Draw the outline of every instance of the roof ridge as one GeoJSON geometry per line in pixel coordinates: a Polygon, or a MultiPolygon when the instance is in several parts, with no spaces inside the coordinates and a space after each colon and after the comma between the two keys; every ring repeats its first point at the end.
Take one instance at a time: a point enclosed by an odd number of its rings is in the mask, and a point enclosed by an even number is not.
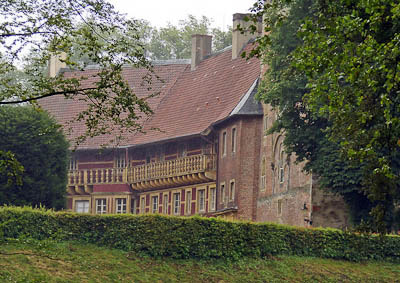
{"type": "MultiPolygon", "coordinates": [[[[163,60],[150,60],[151,64],[155,66],[166,65],[186,65],[191,63],[191,59],[167,59],[163,60]]],[[[86,66],[85,66],[83,70],[78,70],[80,69],[75,70],[67,67],[63,68],[60,69],[61,72],[75,71],[96,70],[101,68],[99,64],[90,64],[86,66]]],[[[125,64],[121,66],[123,67],[121,68],[132,68],[139,69],[144,67],[136,67],[131,64],[125,64]]]]}
{"type": "Polygon", "coordinates": [[[150,62],[154,65],[172,65],[189,64],[191,63],[191,59],[167,59],[163,60],[153,60],[150,62]]]}

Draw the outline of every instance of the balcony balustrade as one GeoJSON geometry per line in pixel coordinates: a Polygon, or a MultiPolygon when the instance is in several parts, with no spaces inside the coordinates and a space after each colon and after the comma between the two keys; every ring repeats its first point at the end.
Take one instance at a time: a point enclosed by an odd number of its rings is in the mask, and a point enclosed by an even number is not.
{"type": "Polygon", "coordinates": [[[168,161],[152,163],[128,168],[128,182],[131,183],[136,183],[136,182],[153,180],[162,178],[175,177],[202,172],[215,170],[215,161],[213,155],[196,155],[168,161]]]}
{"type": "Polygon", "coordinates": [[[91,169],[73,170],[69,172],[68,181],[68,186],[82,186],[100,184],[107,184],[130,183],[134,189],[156,188],[174,185],[202,182],[215,179],[215,174],[216,162],[214,155],[195,155],[167,161],[151,163],[132,167],[122,168],[91,169]]]}
{"type": "Polygon", "coordinates": [[[85,185],[102,184],[127,183],[127,168],[108,168],[106,169],[92,169],[72,170],[69,172],[68,179],[68,185],[85,185]]]}

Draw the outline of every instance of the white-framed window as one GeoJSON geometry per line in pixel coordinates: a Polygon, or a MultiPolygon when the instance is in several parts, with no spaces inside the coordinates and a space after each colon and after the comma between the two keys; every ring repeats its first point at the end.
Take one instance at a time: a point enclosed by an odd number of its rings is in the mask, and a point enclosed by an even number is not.
{"type": "Polygon", "coordinates": [[[198,191],[198,208],[199,212],[204,212],[205,210],[205,190],[203,189],[199,190],[198,191]]]}
{"type": "Polygon", "coordinates": [[[132,214],[136,214],[136,200],[137,199],[133,198],[131,200],[131,208],[130,206],[131,212],[132,214]]]}
{"type": "Polygon", "coordinates": [[[222,155],[225,156],[226,156],[227,140],[227,134],[225,130],[222,134],[222,155]]]}
{"type": "Polygon", "coordinates": [[[158,206],[159,202],[157,201],[159,201],[158,196],[152,196],[152,213],[158,213],[158,206]]]}
{"type": "Polygon", "coordinates": [[[163,212],[164,214],[168,214],[168,205],[169,201],[168,197],[169,198],[168,194],[164,194],[163,199],[163,212]]]}
{"type": "Polygon", "coordinates": [[[216,209],[216,188],[210,188],[210,211],[215,211],[216,209]]]}
{"type": "Polygon", "coordinates": [[[117,214],[121,214],[126,213],[126,212],[127,205],[126,198],[116,198],[116,212],[117,214]]]}
{"type": "Polygon", "coordinates": [[[75,212],[80,213],[89,213],[89,200],[76,200],[75,203],[75,212]]]}
{"type": "Polygon", "coordinates": [[[96,199],[96,214],[105,214],[107,212],[106,199],[96,199]]]}
{"type": "Polygon", "coordinates": [[[220,203],[225,203],[225,183],[222,183],[220,186],[220,203]]]}
{"type": "Polygon", "coordinates": [[[143,214],[145,213],[145,197],[141,197],[140,202],[140,213],[143,214]]]}
{"type": "Polygon", "coordinates": [[[173,196],[174,206],[173,204],[174,211],[174,215],[180,215],[180,193],[174,193],[173,196]]]}
{"type": "Polygon", "coordinates": [[[231,144],[232,152],[233,153],[235,153],[236,152],[237,140],[236,128],[232,128],[231,144]]]}
{"type": "Polygon", "coordinates": [[[191,207],[192,195],[192,191],[190,190],[188,191],[186,191],[186,214],[189,215],[191,214],[191,207]]]}
{"type": "Polygon", "coordinates": [[[230,201],[233,201],[235,197],[235,182],[236,181],[232,180],[230,182],[229,197],[230,201]]]}
{"type": "Polygon", "coordinates": [[[122,152],[118,154],[116,158],[116,167],[119,168],[123,168],[127,167],[127,163],[126,156],[125,152],[122,152]]]}
{"type": "Polygon", "coordinates": [[[72,156],[71,157],[69,161],[69,170],[76,170],[78,169],[77,165],[77,161],[76,157],[72,156]]]}

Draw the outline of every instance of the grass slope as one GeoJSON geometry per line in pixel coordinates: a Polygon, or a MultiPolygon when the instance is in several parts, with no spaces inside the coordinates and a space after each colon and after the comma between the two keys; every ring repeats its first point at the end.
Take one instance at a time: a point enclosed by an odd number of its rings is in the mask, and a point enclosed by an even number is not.
{"type": "Polygon", "coordinates": [[[142,258],[128,252],[85,244],[66,242],[58,243],[50,241],[17,240],[0,244],[0,282],[192,282],[323,282],[400,282],[400,264],[384,262],[372,262],[356,263],[315,258],[293,257],[284,256],[265,259],[259,259],[245,258],[239,261],[231,262],[220,260],[183,260],[142,258]]]}

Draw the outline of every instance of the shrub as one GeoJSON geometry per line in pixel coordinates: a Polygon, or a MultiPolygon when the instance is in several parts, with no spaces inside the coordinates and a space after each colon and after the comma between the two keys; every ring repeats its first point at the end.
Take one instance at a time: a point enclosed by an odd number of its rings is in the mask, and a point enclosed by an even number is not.
{"type": "Polygon", "coordinates": [[[308,256],[356,261],[367,260],[383,260],[400,261],[400,237],[357,234],[333,229],[316,228],[312,229],[298,228],[275,224],[240,222],[228,222],[220,219],[195,217],[184,218],[155,215],[93,215],[64,212],[55,212],[50,210],[13,207],[0,207],[0,239],[27,237],[37,239],[71,240],[91,243],[120,249],[154,257],[170,257],[182,259],[189,258],[218,258],[237,259],[244,256],[255,257],[263,257],[273,255],[287,255],[308,256]]]}

